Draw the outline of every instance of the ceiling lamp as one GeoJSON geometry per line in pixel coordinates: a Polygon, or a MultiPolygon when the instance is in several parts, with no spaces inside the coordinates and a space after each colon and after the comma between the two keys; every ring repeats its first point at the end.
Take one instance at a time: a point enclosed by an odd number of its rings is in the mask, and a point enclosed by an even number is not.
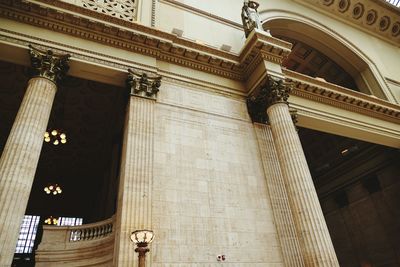
{"type": "Polygon", "coordinates": [[[50,225],[57,225],[58,223],[58,219],[51,216],[47,218],[44,222],[45,224],[50,225]]]}
{"type": "Polygon", "coordinates": [[[51,194],[55,195],[63,193],[62,192],[62,191],[61,187],[57,184],[51,184],[47,186],[44,189],[44,190],[46,193],[47,194],[51,194]]]}
{"type": "Polygon", "coordinates": [[[44,137],[44,141],[48,143],[52,143],[54,145],[64,144],[67,142],[66,135],[65,133],[60,130],[54,129],[53,130],[49,130],[45,132],[44,137]]]}

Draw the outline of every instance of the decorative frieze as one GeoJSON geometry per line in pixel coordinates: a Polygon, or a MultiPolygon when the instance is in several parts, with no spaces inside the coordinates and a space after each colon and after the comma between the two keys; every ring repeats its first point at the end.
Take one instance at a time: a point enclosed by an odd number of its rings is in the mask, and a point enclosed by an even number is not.
{"type": "Polygon", "coordinates": [[[393,104],[381,99],[344,88],[337,85],[316,80],[315,78],[310,77],[285,69],[284,72],[286,79],[286,81],[291,83],[293,87],[291,94],[292,95],[311,100],[332,106],[366,115],[366,116],[378,118],[386,121],[398,123],[400,120],[400,110],[396,104],[393,104]]]}
{"type": "Polygon", "coordinates": [[[44,51],[33,47],[33,46],[29,45],[30,51],[29,49],[29,53],[31,60],[31,66],[34,71],[34,75],[51,80],[55,83],[59,80],[65,75],[69,68],[68,63],[70,55],[68,54],[55,54],[50,50],[44,51]]]}
{"type": "Polygon", "coordinates": [[[400,9],[393,6],[382,1],[376,1],[370,0],[366,1],[352,0],[316,0],[318,1],[310,0],[295,0],[301,3],[308,2],[314,8],[319,8],[325,10],[332,16],[336,16],[346,20],[360,27],[364,30],[367,31],[387,40],[396,46],[400,39],[400,9]]]}
{"type": "Polygon", "coordinates": [[[129,75],[128,73],[127,84],[130,89],[130,94],[143,97],[155,99],[160,86],[162,77],[155,75],[137,71],[132,69],[128,69],[129,75]]]}
{"type": "Polygon", "coordinates": [[[132,22],[136,21],[137,9],[137,1],[133,0],[82,0],[77,3],[86,8],[105,14],[121,19],[132,22]]]}

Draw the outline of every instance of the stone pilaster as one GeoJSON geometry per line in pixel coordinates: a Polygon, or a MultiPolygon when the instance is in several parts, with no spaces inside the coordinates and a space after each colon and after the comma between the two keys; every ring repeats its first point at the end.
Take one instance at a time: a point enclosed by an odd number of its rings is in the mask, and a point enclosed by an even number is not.
{"type": "Polygon", "coordinates": [[[304,262],[300,247],[300,246],[293,219],[292,211],[291,211],[287,194],[277,155],[272,134],[271,127],[264,124],[255,123],[254,125],[259,146],[266,179],[273,212],[278,235],[280,242],[285,266],[292,267],[305,267],[304,262]]]}
{"type": "Polygon", "coordinates": [[[290,113],[287,101],[290,90],[290,85],[285,83],[282,79],[269,77],[266,85],[254,96],[249,98],[249,102],[259,106],[267,107],[268,120],[270,124],[278,157],[288,196],[289,201],[297,231],[304,260],[305,266],[313,266],[317,267],[332,266],[339,266],[318,198],[300,141],[290,113]]]}
{"type": "MultiPolygon", "coordinates": [[[[138,255],[134,251],[135,247],[130,240],[130,233],[136,230],[152,228],[152,197],[153,161],[154,125],[154,107],[156,94],[161,83],[161,77],[150,76],[145,73],[140,73],[130,70],[129,73],[127,83],[131,91],[127,108],[121,164],[116,224],[116,235],[114,259],[115,266],[137,266],[138,262],[138,255]]],[[[148,255],[147,260],[149,266],[151,257],[148,255]]]]}
{"type": "Polygon", "coordinates": [[[67,62],[70,55],[56,55],[50,51],[41,51],[31,47],[30,52],[32,67],[36,73],[35,77],[29,80],[27,89],[8,138],[0,160],[0,266],[10,266],[13,258],[20,227],[26,208],[37,166],[43,142],[43,135],[46,129],[56,91],[56,82],[68,69],[67,62]]]}

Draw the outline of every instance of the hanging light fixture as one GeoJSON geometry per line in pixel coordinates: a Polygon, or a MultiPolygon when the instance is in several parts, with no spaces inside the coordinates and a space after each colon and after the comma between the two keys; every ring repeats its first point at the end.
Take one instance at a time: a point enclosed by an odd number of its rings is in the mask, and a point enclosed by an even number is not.
{"type": "Polygon", "coordinates": [[[44,188],[44,192],[45,190],[46,194],[50,194],[54,195],[61,194],[62,192],[61,186],[57,184],[51,184],[45,187],[44,188]]]}
{"type": "Polygon", "coordinates": [[[55,218],[51,216],[47,218],[44,222],[45,224],[50,225],[57,225],[58,223],[58,218],[55,218]]]}
{"type": "Polygon", "coordinates": [[[54,145],[65,144],[67,141],[66,134],[60,130],[58,129],[50,129],[44,133],[44,141],[47,143],[51,143],[54,145]]]}

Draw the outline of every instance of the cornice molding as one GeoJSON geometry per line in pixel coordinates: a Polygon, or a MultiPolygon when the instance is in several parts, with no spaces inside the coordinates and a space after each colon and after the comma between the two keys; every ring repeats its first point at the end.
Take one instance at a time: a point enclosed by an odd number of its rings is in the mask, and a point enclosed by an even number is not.
{"type": "Polygon", "coordinates": [[[388,4],[382,0],[363,0],[365,1],[357,0],[294,0],[297,2],[311,8],[319,11],[323,11],[328,15],[350,23],[365,31],[369,32],[382,39],[385,40],[398,47],[400,46],[400,9],[388,4]]]}
{"type": "Polygon", "coordinates": [[[329,83],[317,80],[311,77],[285,69],[284,73],[286,77],[286,81],[293,84],[293,89],[291,94],[296,96],[332,106],[342,109],[358,113],[368,116],[399,124],[400,124],[400,108],[399,106],[375,97],[329,83]]]}
{"type": "Polygon", "coordinates": [[[279,63],[290,53],[291,44],[272,37],[265,36],[259,32],[252,32],[246,43],[245,49],[239,55],[196,43],[159,30],[136,23],[132,23],[64,2],[52,0],[36,0],[41,3],[18,0],[0,0],[0,16],[39,27],[66,34],[126,50],[154,57],[160,60],[213,74],[235,80],[246,80],[249,72],[254,66],[255,59],[258,57],[279,63]]]}

